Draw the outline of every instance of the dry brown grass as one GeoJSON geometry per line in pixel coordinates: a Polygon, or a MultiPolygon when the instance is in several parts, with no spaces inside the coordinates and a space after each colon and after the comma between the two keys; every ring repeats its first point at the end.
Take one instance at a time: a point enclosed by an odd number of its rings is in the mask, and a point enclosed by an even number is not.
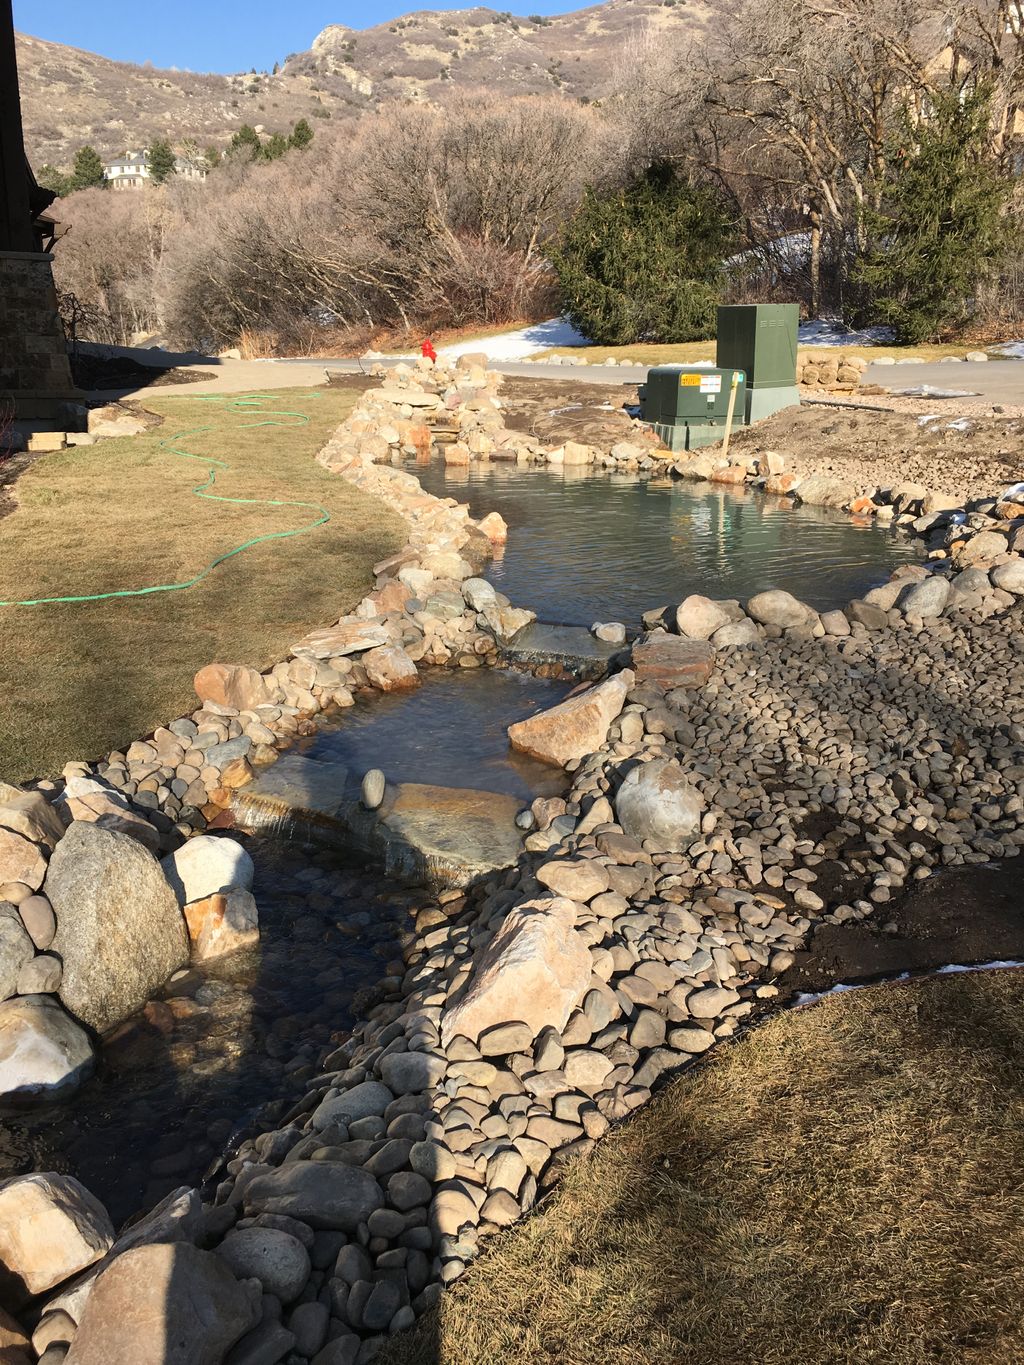
{"type": "Polygon", "coordinates": [[[832,998],[816,1008],[782,1014],[683,1078],[570,1174],[548,1209],[496,1240],[459,1287],[408,1337],[396,1339],[381,1365],[743,1365],[926,1365],[1006,1365],[1024,1359],[1024,982],[1014,972],[940,978],[832,998]]]}
{"type": "Polygon", "coordinates": [[[355,404],[353,391],[292,389],[270,396],[266,408],[308,414],[309,423],[278,426],[250,425],[271,415],[233,409],[231,396],[211,402],[189,396],[146,396],[146,406],[167,418],[162,426],[144,435],[72,449],[39,459],[15,485],[20,508],[0,522],[0,601],[117,590],[189,579],[221,553],[255,536],[308,524],[317,514],[301,508],[217,504],[199,499],[190,490],[205,478],[207,465],[170,454],[160,442],[182,431],[181,447],[225,460],[230,469],[218,472],[215,492],[240,498],[298,500],[326,507],[332,520],[307,534],[263,543],[223,563],[193,589],[103,602],[0,608],[0,777],[11,782],[58,772],[67,760],[98,757],[196,705],[190,682],[198,668],[215,659],[267,667],[310,627],[338,619],[372,584],[371,566],[403,543],[404,523],[386,507],[315,464],[314,454],[355,404]]]}

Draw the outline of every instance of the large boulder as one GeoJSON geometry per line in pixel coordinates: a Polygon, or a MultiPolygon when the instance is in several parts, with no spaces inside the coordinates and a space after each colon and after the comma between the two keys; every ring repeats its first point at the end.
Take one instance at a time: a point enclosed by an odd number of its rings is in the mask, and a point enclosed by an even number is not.
{"type": "Polygon", "coordinates": [[[700,794],[691,784],[679,764],[674,759],[657,759],[645,764],[639,765],[630,771],[615,798],[616,817],[626,833],[640,841],[651,840],[662,848],[678,850],[688,845],[699,832],[704,802],[700,794]]]}
{"type": "Polygon", "coordinates": [[[75,1090],[92,1071],[94,1060],[93,1046],[86,1032],[70,1018],[53,997],[48,995],[25,995],[0,1003],[0,1100],[8,1104],[61,1098],[75,1090]]]}
{"type": "Polygon", "coordinates": [[[225,836],[200,835],[190,839],[177,850],[162,860],[161,867],[181,906],[221,893],[225,894],[235,890],[251,890],[254,878],[254,863],[248,852],[238,839],[225,836]]]}
{"type": "Polygon", "coordinates": [[[442,1020],[442,1042],[447,1046],[455,1036],[465,1036],[475,1043],[484,1032],[498,1025],[513,1022],[525,1023],[535,1036],[548,1025],[560,1031],[590,983],[592,958],[575,928],[576,905],[566,898],[551,897],[523,902],[510,911],[489,945],[481,952],[462,998],[444,1013],[442,1020]]]}
{"type": "Polygon", "coordinates": [[[309,1256],[302,1242],[288,1232],[272,1227],[253,1226],[231,1230],[217,1248],[217,1253],[239,1279],[258,1279],[266,1293],[274,1295],[284,1303],[290,1303],[301,1293],[309,1278],[311,1266],[309,1256]]]}
{"type": "Polygon", "coordinates": [[[400,646],[392,645],[369,650],[363,657],[362,662],[371,685],[386,693],[418,687],[421,681],[415,662],[400,646]]]}
{"type": "Polygon", "coordinates": [[[623,671],[549,709],[508,727],[508,734],[513,748],[545,762],[564,766],[600,749],[606,739],[610,725],[621,711],[635,677],[631,670],[623,671]]]}
{"type": "Polygon", "coordinates": [[[698,594],[692,594],[684,600],[676,610],[676,624],[681,635],[693,640],[707,640],[721,627],[733,620],[728,610],[714,600],[698,594]]]}
{"type": "Polygon", "coordinates": [[[155,827],[133,807],[124,794],[99,779],[83,776],[69,778],[60,799],[60,807],[65,811],[68,822],[94,823],[104,828],[133,837],[154,854],[159,849],[160,837],[155,827]]]}
{"type": "Polygon", "coordinates": [[[90,824],[73,823],[50,861],[45,890],[57,918],[57,931],[52,948],[65,964],[60,997],[70,1011],[98,1032],[105,1031],[135,1013],[169,976],[189,960],[186,926],[176,898],[156,859],[131,837],[90,824]]]}
{"type": "Polygon", "coordinates": [[[88,1266],[105,1254],[114,1240],[114,1230],[105,1208],[72,1176],[43,1171],[10,1179],[0,1183],[0,1299],[9,1307],[16,1308],[88,1266]]]}
{"type": "MultiPolygon", "coordinates": [[[[1018,595],[1024,594],[1024,559],[1017,557],[995,567],[991,572],[991,584],[997,588],[1018,595]]],[[[2,821],[2,813],[0,813],[0,821],[2,821]]]]}
{"type": "Polygon", "coordinates": [[[932,575],[921,582],[913,584],[899,600],[898,605],[907,616],[914,616],[924,619],[940,616],[948,603],[952,593],[952,587],[949,579],[936,575],[932,575]]]}
{"type": "Polygon", "coordinates": [[[220,1365],[232,1345],[260,1320],[261,1289],[257,1281],[238,1282],[224,1261],[214,1254],[181,1242],[138,1247],[117,1258],[97,1279],[88,1298],[65,1365],[220,1365]]]}
{"type": "Polygon", "coordinates": [[[337,1162],[297,1160],[250,1180],[243,1191],[246,1214],[266,1213],[294,1218],[315,1228],[355,1233],[359,1225],[385,1203],[383,1193],[375,1178],[364,1169],[337,1162]]]}
{"type": "Polygon", "coordinates": [[[800,481],[796,489],[796,495],[799,501],[808,505],[827,507],[839,509],[846,508],[856,495],[856,489],[851,485],[824,475],[814,475],[800,481]]]}

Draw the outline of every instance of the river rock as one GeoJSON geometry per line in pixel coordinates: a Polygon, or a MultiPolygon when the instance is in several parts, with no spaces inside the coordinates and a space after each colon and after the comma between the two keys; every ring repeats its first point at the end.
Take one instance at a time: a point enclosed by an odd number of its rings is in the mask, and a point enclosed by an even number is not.
{"type": "Polygon", "coordinates": [[[393,1053],[382,1058],[380,1065],[382,1079],[390,1091],[396,1096],[420,1092],[428,1089],[435,1084],[444,1076],[447,1066],[445,1058],[430,1053],[415,1051],[393,1053]]]}
{"type": "Polygon", "coordinates": [[[94,1061],[93,1047],[86,1032],[69,1017],[57,1001],[48,995],[23,995],[0,1004],[0,1099],[15,1104],[38,1099],[59,1099],[72,1091],[91,1073],[94,1061]]]}
{"type": "Polygon", "coordinates": [[[238,1279],[258,1279],[266,1293],[274,1295],[286,1304],[292,1302],[303,1289],[309,1277],[311,1267],[308,1253],[299,1239],[277,1228],[252,1226],[232,1229],[217,1247],[217,1253],[226,1263],[238,1279]]]}
{"type": "Polygon", "coordinates": [[[761,624],[789,628],[805,624],[811,615],[810,609],[789,593],[782,590],[774,589],[757,594],[748,600],[746,609],[750,617],[761,624]]]}
{"type": "Polygon", "coordinates": [[[563,766],[598,750],[605,741],[611,723],[619,714],[634,680],[633,672],[627,669],[549,709],[525,720],[510,725],[507,732],[514,749],[546,762],[563,766]]]}
{"type": "Polygon", "coordinates": [[[0,1299],[14,1309],[92,1264],[106,1253],[114,1239],[114,1230],[104,1207],[73,1177],[52,1172],[43,1172],[11,1178],[0,1184],[0,1299]]]}
{"type": "Polygon", "coordinates": [[[587,858],[572,859],[555,859],[545,863],[536,870],[537,881],[558,895],[583,904],[587,902],[608,889],[609,885],[608,875],[602,863],[587,858]]]}
{"type": "Polygon", "coordinates": [[[398,646],[385,646],[370,651],[364,655],[362,662],[371,685],[385,692],[405,690],[417,687],[421,681],[416,665],[404,649],[398,646]]]}
{"type": "Polygon", "coordinates": [[[813,475],[801,480],[796,490],[798,500],[808,505],[836,508],[841,509],[847,507],[856,495],[856,490],[851,485],[824,475],[813,475]]]}
{"type": "Polygon", "coordinates": [[[251,891],[254,877],[254,866],[251,856],[236,838],[199,835],[189,840],[176,851],[162,860],[161,867],[181,906],[218,894],[237,890],[251,891]]]}
{"type": "Polygon", "coordinates": [[[348,1123],[372,1116],[381,1116],[395,1096],[387,1086],[378,1081],[368,1080],[356,1084],[336,1095],[327,1095],[313,1112],[311,1123],[314,1130],[321,1130],[339,1122],[348,1123]]]}
{"type": "Polygon", "coordinates": [[[40,887],[46,874],[47,862],[39,846],[15,831],[0,827],[0,883],[22,883],[34,891],[40,887]]]}
{"type": "Polygon", "coordinates": [[[940,616],[948,603],[952,592],[950,580],[933,574],[932,576],[910,587],[897,603],[904,614],[925,619],[940,616]]]}
{"type": "Polygon", "coordinates": [[[482,611],[496,604],[497,594],[493,585],[486,580],[479,578],[469,578],[462,583],[462,594],[466,603],[476,611],[482,611]]]}
{"type": "Polygon", "coordinates": [[[26,897],[16,909],[37,950],[43,950],[51,946],[56,930],[56,923],[52,908],[46,898],[39,895],[26,897]]]}
{"type": "Polygon", "coordinates": [[[189,959],[186,926],[174,893],[155,858],[130,836],[75,821],[57,848],[50,862],[45,890],[57,918],[57,931],[52,947],[65,964],[60,996],[70,1012],[100,1033],[135,1013],[167,978],[189,959]]]}
{"type": "Polygon", "coordinates": [[[306,1223],[315,1229],[336,1229],[350,1234],[384,1203],[383,1192],[374,1177],[362,1169],[335,1162],[296,1160],[275,1170],[253,1178],[245,1188],[244,1199],[246,1213],[270,1213],[284,1215],[306,1223]]]}
{"type": "Polygon", "coordinates": [[[650,682],[663,689],[702,687],[708,679],[714,666],[714,650],[708,642],[693,640],[659,631],[654,631],[642,637],[633,646],[632,659],[636,683],[650,682]]]}
{"type": "Polygon", "coordinates": [[[5,1000],[16,994],[22,969],[35,957],[35,947],[16,909],[8,904],[0,902],[0,1001],[5,1000]]]}
{"type": "Polygon", "coordinates": [[[639,765],[628,774],[615,798],[616,817],[625,832],[640,841],[651,839],[664,848],[678,850],[688,845],[699,832],[704,805],[702,797],[675,760],[666,758],[639,765]]]}
{"type": "Polygon", "coordinates": [[[715,631],[729,623],[732,619],[728,611],[712,599],[694,593],[686,598],[676,610],[676,622],[680,635],[697,640],[708,640],[715,631]]]}
{"type": "Polygon", "coordinates": [[[758,643],[761,637],[757,624],[751,619],[745,618],[739,621],[730,621],[717,629],[711,637],[710,642],[715,649],[750,645],[758,643]]]}
{"type": "Polygon", "coordinates": [[[269,686],[267,681],[256,669],[240,664],[213,663],[203,668],[195,675],[194,690],[202,703],[210,701],[242,711],[273,703],[277,698],[277,689],[269,686]]]}
{"type": "Polygon", "coordinates": [[[44,845],[51,850],[63,836],[65,826],[58,813],[41,792],[25,791],[0,781],[0,826],[21,835],[32,842],[44,845]]]}
{"type": "Polygon", "coordinates": [[[624,644],[626,640],[626,628],[621,622],[597,622],[592,625],[591,632],[595,638],[603,642],[618,645],[624,644]]]}
{"type": "Polygon", "coordinates": [[[374,810],[379,808],[383,802],[386,789],[386,780],[384,772],[376,767],[367,771],[364,775],[361,786],[361,800],[364,807],[368,810],[374,810]]]}
{"type": "Polygon", "coordinates": [[[1024,594],[1024,558],[1017,557],[995,567],[991,572],[990,579],[993,586],[1002,590],[1018,595],[1024,594]]]}
{"type": "Polygon", "coordinates": [[[231,1346],[260,1319],[261,1290],[257,1281],[238,1282],[224,1261],[214,1254],[181,1242],[134,1248],[118,1258],[99,1276],[89,1296],[65,1365],[204,1365],[220,1365],[231,1346]]]}
{"type": "Polygon", "coordinates": [[[526,1023],[535,1035],[549,1025],[561,1032],[591,979],[591,956],[575,929],[576,908],[572,901],[554,897],[526,901],[512,908],[489,944],[481,951],[462,998],[442,1016],[442,1040],[447,1047],[453,1038],[462,1035],[474,1042],[489,1028],[512,1021],[526,1023]]]}
{"type": "Polygon", "coordinates": [[[190,940],[193,961],[203,961],[222,956],[253,945],[259,941],[259,922],[256,902],[251,892],[243,890],[234,890],[225,895],[220,893],[188,904],[184,912],[190,940]]]}
{"type": "Polygon", "coordinates": [[[19,972],[17,980],[17,993],[20,997],[58,992],[62,976],[62,965],[60,959],[53,954],[42,953],[26,961],[19,972]]]}
{"type": "Polygon", "coordinates": [[[499,545],[506,544],[508,528],[507,524],[498,512],[490,512],[478,521],[479,530],[485,534],[492,544],[499,545]]]}

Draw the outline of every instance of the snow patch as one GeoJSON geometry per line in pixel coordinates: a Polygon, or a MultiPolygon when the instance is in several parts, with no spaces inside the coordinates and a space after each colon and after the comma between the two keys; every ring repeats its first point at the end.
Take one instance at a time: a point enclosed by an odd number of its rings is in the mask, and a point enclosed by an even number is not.
{"type": "Polygon", "coordinates": [[[857,983],[838,984],[824,991],[813,993],[798,993],[791,1002],[794,1008],[814,1004],[834,995],[871,988],[878,985],[897,984],[912,979],[923,979],[935,976],[970,973],[991,970],[1019,969],[1024,966],[1024,960],[997,960],[976,964],[950,964],[924,972],[916,973],[905,971],[897,975],[880,980],[857,983]]]}
{"type": "Polygon", "coordinates": [[[1024,341],[1013,341],[988,348],[995,354],[998,354],[1006,358],[1024,359],[1024,341]]]}
{"type": "Polygon", "coordinates": [[[590,344],[565,318],[554,318],[527,327],[486,338],[462,342],[441,348],[439,354],[444,358],[455,359],[464,354],[481,352],[486,353],[490,360],[507,362],[520,360],[538,351],[560,347],[585,347],[590,344]]]}
{"type": "Polygon", "coordinates": [[[890,343],[893,337],[892,329],[883,326],[873,327],[857,331],[846,329],[840,318],[825,317],[800,323],[798,330],[799,344],[820,347],[872,346],[890,343]]]}

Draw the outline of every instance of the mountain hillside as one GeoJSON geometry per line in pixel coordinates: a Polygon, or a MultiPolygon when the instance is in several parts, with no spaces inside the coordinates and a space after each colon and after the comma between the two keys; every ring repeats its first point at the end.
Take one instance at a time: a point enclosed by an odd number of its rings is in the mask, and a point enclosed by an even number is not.
{"type": "Polygon", "coordinates": [[[298,117],[345,119],[390,100],[438,101],[454,89],[484,89],[494,101],[516,94],[558,91],[579,99],[601,98],[630,36],[645,29],[699,32],[712,14],[707,0],[607,0],[601,4],[550,19],[529,20],[483,8],[464,11],[420,11],[362,31],[339,24],[327,26],[307,51],[284,57],[278,74],[207,75],[118,62],[88,52],[20,34],[17,44],[27,147],[34,164],[68,165],[77,147],[89,141],[104,157],[147,145],[157,136],[223,146],[243,123],[285,131],[298,117]]]}

